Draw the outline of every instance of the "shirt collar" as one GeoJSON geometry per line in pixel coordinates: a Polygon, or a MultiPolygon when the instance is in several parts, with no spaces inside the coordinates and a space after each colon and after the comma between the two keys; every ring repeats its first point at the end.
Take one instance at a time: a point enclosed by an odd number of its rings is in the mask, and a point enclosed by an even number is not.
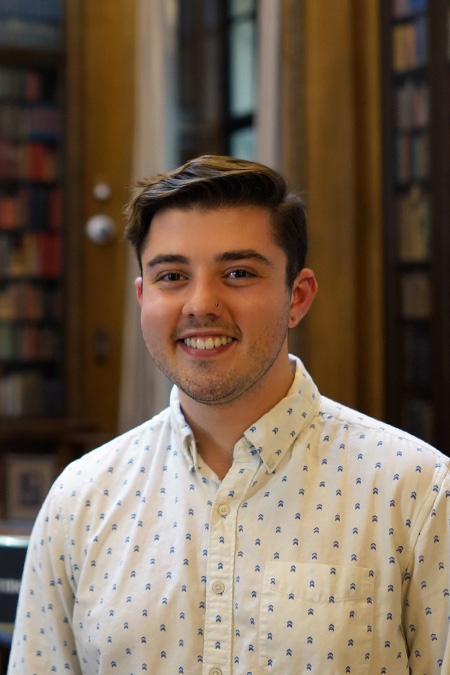
{"type": "Polygon", "coordinates": [[[318,411],[320,404],[320,395],[316,386],[298,357],[290,356],[291,360],[295,362],[296,368],[294,380],[286,396],[267,413],[244,432],[244,437],[259,453],[268,473],[275,472],[279,464],[303,429],[310,425],[311,419],[318,411]]]}
{"type": "MultiPolygon", "coordinates": [[[[295,374],[293,382],[286,396],[267,413],[249,427],[244,433],[240,444],[244,441],[248,447],[248,452],[253,454],[258,453],[269,474],[275,472],[280,462],[303,429],[310,424],[310,420],[318,411],[320,404],[320,395],[316,386],[299,358],[291,355],[290,359],[295,363],[295,374]]],[[[197,468],[199,459],[193,434],[182,413],[179,400],[178,389],[174,385],[170,397],[170,409],[172,428],[176,438],[191,471],[197,468]]]]}

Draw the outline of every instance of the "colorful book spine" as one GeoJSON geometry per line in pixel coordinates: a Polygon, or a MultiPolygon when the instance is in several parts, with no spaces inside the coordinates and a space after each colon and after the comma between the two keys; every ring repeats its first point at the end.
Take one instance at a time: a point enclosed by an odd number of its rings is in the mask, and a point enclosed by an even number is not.
{"type": "Polygon", "coordinates": [[[392,29],[393,63],[394,70],[400,73],[422,67],[427,63],[428,55],[427,20],[423,15],[404,23],[395,24],[392,29]]]}

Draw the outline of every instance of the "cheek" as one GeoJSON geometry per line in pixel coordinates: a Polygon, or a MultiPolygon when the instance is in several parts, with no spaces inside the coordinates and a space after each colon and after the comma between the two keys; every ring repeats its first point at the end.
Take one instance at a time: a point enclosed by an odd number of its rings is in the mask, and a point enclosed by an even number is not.
{"type": "Polygon", "coordinates": [[[149,331],[159,332],[163,329],[177,323],[179,312],[174,303],[170,303],[166,299],[162,300],[157,295],[147,294],[144,293],[141,304],[141,324],[144,330],[149,331]]]}
{"type": "Polygon", "coordinates": [[[268,293],[261,293],[247,306],[247,317],[255,321],[255,325],[265,323],[270,326],[274,326],[276,324],[283,323],[286,319],[289,320],[290,314],[290,297],[286,294],[284,297],[279,294],[275,295],[268,293]]]}

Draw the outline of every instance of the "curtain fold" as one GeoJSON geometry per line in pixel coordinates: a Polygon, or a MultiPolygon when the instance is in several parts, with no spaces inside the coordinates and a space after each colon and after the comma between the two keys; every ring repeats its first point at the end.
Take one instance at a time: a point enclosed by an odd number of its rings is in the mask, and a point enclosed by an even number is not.
{"type": "MultiPolygon", "coordinates": [[[[175,95],[176,89],[176,44],[177,0],[137,0],[136,13],[135,126],[132,182],[173,168],[177,162],[176,132],[177,120],[175,95]]],[[[145,347],[140,328],[140,309],[135,296],[134,279],[140,274],[130,246],[127,255],[127,265],[122,366],[118,430],[122,432],[148,419],[167,405],[170,383],[154,364],[145,347]]]]}
{"type": "Polygon", "coordinates": [[[278,171],[282,171],[281,114],[282,110],[281,67],[281,38],[282,2],[277,0],[259,0],[258,7],[258,43],[257,66],[258,74],[256,127],[256,160],[273,168],[278,171]]]}

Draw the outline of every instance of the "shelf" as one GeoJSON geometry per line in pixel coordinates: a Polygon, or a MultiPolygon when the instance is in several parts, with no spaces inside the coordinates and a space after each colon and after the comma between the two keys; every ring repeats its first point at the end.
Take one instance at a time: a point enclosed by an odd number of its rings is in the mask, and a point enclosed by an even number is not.
{"type": "Polygon", "coordinates": [[[44,441],[68,434],[73,434],[84,431],[89,432],[96,430],[94,426],[78,418],[54,418],[30,417],[23,419],[16,419],[0,417],[0,445],[12,441],[26,440],[32,438],[38,442],[44,441]]]}
{"type": "MultiPolygon", "coordinates": [[[[65,69],[67,62],[63,49],[54,49],[48,42],[35,49],[37,42],[45,34],[50,38],[64,35],[63,4],[53,1],[35,3],[24,0],[5,0],[0,7],[0,358],[0,421],[10,418],[62,417],[67,414],[65,388],[65,313],[66,271],[63,265],[67,228],[65,171],[66,115],[65,69]],[[33,44],[20,44],[19,38],[13,47],[1,43],[6,29],[15,32],[21,39],[28,33],[33,44]],[[46,21],[42,9],[57,12],[60,22],[46,21]],[[28,20],[34,16],[39,20],[34,23],[28,20]]],[[[38,431],[34,420],[30,428],[38,431]]]]}
{"type": "Polygon", "coordinates": [[[29,48],[0,44],[0,63],[10,63],[19,66],[27,66],[32,62],[34,68],[52,67],[56,66],[63,67],[66,61],[66,55],[64,49],[47,50],[42,48],[29,48]]]}
{"type": "Polygon", "coordinates": [[[445,409],[450,396],[450,359],[448,355],[450,340],[450,273],[450,238],[447,231],[450,218],[450,157],[448,141],[450,137],[450,106],[447,92],[450,69],[448,62],[449,43],[448,28],[450,3],[443,0],[417,4],[418,0],[381,0],[383,116],[383,189],[385,297],[385,387],[386,417],[388,421],[434,444],[450,456],[450,419],[445,409]],[[396,9],[402,13],[401,17],[395,15],[396,9]]]}

